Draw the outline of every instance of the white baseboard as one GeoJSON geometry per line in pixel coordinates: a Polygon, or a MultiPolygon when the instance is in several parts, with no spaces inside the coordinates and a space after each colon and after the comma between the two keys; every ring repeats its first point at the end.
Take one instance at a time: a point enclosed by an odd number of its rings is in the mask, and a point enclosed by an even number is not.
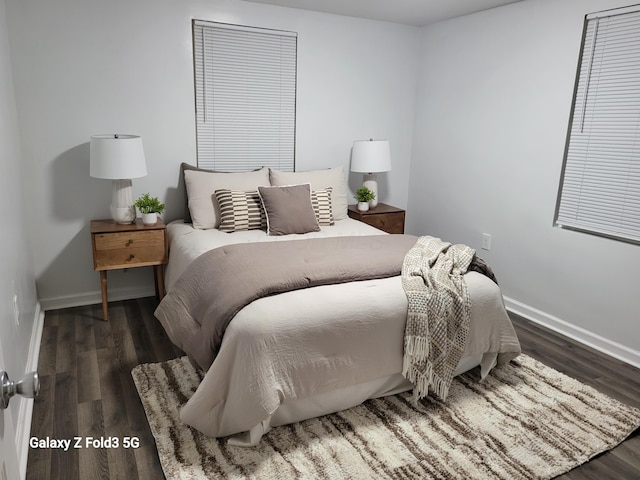
{"type": "Polygon", "coordinates": [[[599,351],[636,367],[640,369],[640,352],[608,339],[542,311],[518,301],[505,296],[504,299],[507,310],[511,311],[525,318],[599,351]]]}
{"type": "MultiPolygon", "coordinates": [[[[102,301],[101,291],[95,291],[80,294],[46,298],[41,298],[40,303],[44,311],[82,306],[96,304],[100,304],[102,301]]],[[[144,286],[133,288],[119,288],[109,289],[108,301],[115,301],[126,300],[145,297],[155,295],[154,287],[144,286]]]]}
{"type": "MultiPolygon", "coordinates": [[[[15,435],[16,435],[16,447],[18,456],[20,477],[23,480],[26,476],[27,462],[29,450],[29,442],[32,419],[34,399],[20,397],[20,404],[15,435]]],[[[33,327],[30,342],[28,355],[24,373],[26,373],[37,370],[41,341],[44,323],[44,312],[38,302],[36,305],[33,327]]]]}

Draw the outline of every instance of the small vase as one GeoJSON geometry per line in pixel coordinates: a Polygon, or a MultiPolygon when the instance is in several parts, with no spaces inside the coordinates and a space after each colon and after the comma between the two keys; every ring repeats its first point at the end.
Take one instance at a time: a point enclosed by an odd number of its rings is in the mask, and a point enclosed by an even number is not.
{"type": "Polygon", "coordinates": [[[362,212],[368,211],[369,209],[369,202],[358,202],[358,204],[357,209],[362,212]]]}
{"type": "Polygon", "coordinates": [[[153,212],[155,213],[152,213],[142,214],[142,221],[144,225],[151,226],[156,225],[157,221],[157,213],[153,212]]]}

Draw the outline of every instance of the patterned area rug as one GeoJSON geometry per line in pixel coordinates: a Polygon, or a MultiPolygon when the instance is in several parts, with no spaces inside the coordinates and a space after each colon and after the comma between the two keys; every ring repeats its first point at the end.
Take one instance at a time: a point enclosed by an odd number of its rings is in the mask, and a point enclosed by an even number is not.
{"type": "Polygon", "coordinates": [[[288,479],[424,479],[437,478],[460,479],[548,479],[568,471],[618,444],[640,426],[640,410],[622,404],[522,354],[510,364],[498,368],[481,384],[473,372],[457,377],[452,384],[446,404],[428,397],[415,406],[412,402],[410,392],[369,401],[345,411],[292,425],[277,427],[263,437],[258,447],[250,448],[228,446],[224,439],[209,438],[180,422],[178,412],[201,380],[185,357],[164,363],[139,365],[132,373],[156,441],[161,463],[168,480],[225,478],[288,479]]]}

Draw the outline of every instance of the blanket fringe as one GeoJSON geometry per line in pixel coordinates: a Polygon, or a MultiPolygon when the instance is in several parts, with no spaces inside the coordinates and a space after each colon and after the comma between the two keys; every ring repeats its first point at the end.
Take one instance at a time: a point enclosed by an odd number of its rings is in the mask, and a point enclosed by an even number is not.
{"type": "Polygon", "coordinates": [[[418,359],[424,359],[428,357],[430,349],[430,343],[428,338],[419,336],[415,336],[411,335],[405,337],[405,344],[404,346],[405,358],[408,356],[412,357],[416,357],[418,359]]]}
{"type": "Polygon", "coordinates": [[[415,404],[422,398],[426,397],[430,391],[442,400],[446,399],[449,392],[450,382],[445,381],[434,374],[433,367],[429,362],[422,371],[413,365],[411,357],[405,355],[403,359],[403,374],[414,386],[413,391],[412,400],[415,404]]]}
{"type": "Polygon", "coordinates": [[[413,401],[416,402],[421,398],[428,396],[430,390],[437,396],[443,400],[447,398],[449,387],[449,383],[435,375],[433,365],[428,359],[429,351],[429,341],[426,337],[410,336],[405,339],[405,350],[403,358],[402,374],[406,378],[414,385],[413,392],[413,401]],[[417,365],[423,365],[421,369],[417,368],[417,365]]]}

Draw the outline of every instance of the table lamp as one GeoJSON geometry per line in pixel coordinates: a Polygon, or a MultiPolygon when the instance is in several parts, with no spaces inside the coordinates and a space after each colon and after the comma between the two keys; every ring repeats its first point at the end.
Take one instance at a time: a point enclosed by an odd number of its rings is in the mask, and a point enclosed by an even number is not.
{"type": "Polygon", "coordinates": [[[351,161],[351,172],[365,173],[363,181],[363,187],[366,187],[375,194],[375,198],[369,202],[372,209],[378,204],[377,172],[386,172],[391,170],[390,149],[390,145],[388,140],[375,140],[372,139],[355,141],[353,145],[351,161]]]}
{"type": "Polygon", "coordinates": [[[90,136],[90,176],[95,178],[112,179],[112,192],[111,215],[114,221],[119,224],[128,224],[135,222],[136,214],[133,198],[132,183],[132,178],[138,178],[147,175],[147,170],[141,137],[136,135],[120,134],[108,134],[90,136]]]}

